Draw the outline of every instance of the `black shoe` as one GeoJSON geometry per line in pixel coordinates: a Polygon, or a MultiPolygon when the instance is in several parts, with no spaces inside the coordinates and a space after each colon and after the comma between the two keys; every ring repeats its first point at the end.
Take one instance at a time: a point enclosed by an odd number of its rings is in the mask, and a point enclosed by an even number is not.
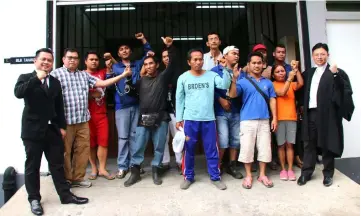
{"type": "Polygon", "coordinates": [[[124,182],[124,186],[127,187],[128,187],[136,183],[141,180],[140,173],[140,166],[138,165],[134,165],[129,169],[131,170],[131,174],[128,180],[124,182]]]}
{"type": "Polygon", "coordinates": [[[308,176],[301,175],[298,180],[297,183],[298,185],[302,186],[306,184],[311,178],[308,176]]]}
{"type": "Polygon", "coordinates": [[[79,197],[71,193],[69,196],[63,199],[61,199],[61,203],[64,204],[75,204],[79,205],[88,203],[89,201],[89,199],[87,198],[79,197]]]}
{"type": "Polygon", "coordinates": [[[163,184],[162,183],[162,181],[160,177],[160,168],[156,167],[157,166],[152,166],[152,176],[154,184],[159,185],[163,184]]]}
{"type": "Polygon", "coordinates": [[[333,182],[333,178],[331,177],[325,177],[324,176],[323,185],[327,187],[331,186],[333,182]]]}
{"type": "Polygon", "coordinates": [[[43,209],[41,205],[40,201],[36,200],[32,200],[30,203],[31,208],[31,212],[36,215],[43,215],[44,211],[43,213],[43,209]]]}
{"type": "Polygon", "coordinates": [[[237,179],[242,179],[243,177],[242,173],[241,173],[236,161],[231,161],[229,165],[226,170],[226,172],[232,176],[237,179]]]}

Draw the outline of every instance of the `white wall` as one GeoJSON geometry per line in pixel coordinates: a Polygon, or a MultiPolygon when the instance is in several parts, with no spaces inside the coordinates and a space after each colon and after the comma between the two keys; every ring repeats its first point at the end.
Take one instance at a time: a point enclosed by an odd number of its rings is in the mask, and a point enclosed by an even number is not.
{"type": "Polygon", "coordinates": [[[330,63],[335,63],[347,73],[350,79],[354,94],[353,99],[356,107],[351,122],[344,121],[344,129],[345,143],[343,156],[344,158],[351,157],[360,157],[360,121],[361,91],[361,87],[358,82],[361,80],[361,76],[358,64],[361,58],[360,51],[360,21],[338,20],[340,21],[330,20],[326,22],[327,35],[327,39],[330,51],[330,63]]]}
{"type": "Polygon", "coordinates": [[[320,42],[325,43],[327,42],[326,31],[326,5],[325,0],[321,0],[317,1],[306,1],[307,13],[308,24],[309,36],[309,40],[311,48],[310,49],[310,55],[312,56],[311,50],[314,45],[320,42]]]}
{"type": "MultiPolygon", "coordinates": [[[[23,105],[23,101],[14,97],[14,86],[20,74],[32,72],[34,68],[32,64],[24,65],[12,65],[3,63],[3,58],[26,56],[34,56],[35,51],[40,48],[45,47],[46,43],[46,0],[29,1],[27,0],[18,0],[16,1],[0,1],[0,12],[1,28],[6,34],[1,34],[0,47],[0,63],[1,81],[0,89],[1,95],[0,118],[0,173],[3,173],[8,166],[14,166],[18,173],[24,173],[25,151],[20,137],[21,127],[21,120],[23,105]]],[[[43,159],[43,163],[42,170],[46,169],[46,160],[43,159]]]]}

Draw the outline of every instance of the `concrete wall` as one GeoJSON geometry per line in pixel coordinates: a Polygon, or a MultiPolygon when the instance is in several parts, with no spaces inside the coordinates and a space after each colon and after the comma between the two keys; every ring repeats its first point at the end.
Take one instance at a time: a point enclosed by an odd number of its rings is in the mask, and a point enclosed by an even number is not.
{"type": "Polygon", "coordinates": [[[326,28],[327,30],[327,39],[330,51],[330,63],[334,63],[347,72],[350,79],[354,94],[353,97],[356,108],[351,122],[343,121],[344,126],[345,144],[343,156],[344,158],[353,157],[360,157],[360,117],[361,113],[359,108],[361,105],[361,87],[358,83],[361,79],[360,71],[354,64],[361,59],[360,50],[360,20],[327,20],[326,28]],[[341,40],[339,39],[345,37],[346,34],[348,39],[341,40]]]}
{"type": "Polygon", "coordinates": [[[37,49],[46,46],[46,0],[32,1],[21,0],[23,1],[2,1],[0,4],[0,20],[2,20],[2,29],[8,34],[2,34],[0,42],[0,70],[2,73],[2,84],[0,85],[2,104],[0,107],[0,133],[1,141],[0,145],[2,150],[0,152],[0,174],[9,166],[14,166],[19,173],[24,173],[25,151],[20,137],[21,125],[21,119],[24,101],[14,97],[14,86],[20,74],[32,72],[34,68],[33,64],[21,65],[16,65],[4,64],[3,58],[26,56],[34,56],[37,49]],[[34,8],[32,11],[28,8],[34,8]]]}
{"type": "MultiPolygon", "coordinates": [[[[344,141],[345,141],[343,158],[356,157],[360,157],[360,114],[359,107],[361,103],[361,89],[357,82],[360,78],[360,74],[356,65],[360,58],[360,12],[328,12],[326,9],[325,1],[307,1],[307,13],[310,45],[311,49],[318,42],[328,43],[330,51],[330,63],[336,63],[341,68],[345,70],[350,78],[354,93],[353,98],[356,108],[351,122],[344,121],[344,141]]],[[[313,60],[312,63],[314,65],[313,60]]]]}

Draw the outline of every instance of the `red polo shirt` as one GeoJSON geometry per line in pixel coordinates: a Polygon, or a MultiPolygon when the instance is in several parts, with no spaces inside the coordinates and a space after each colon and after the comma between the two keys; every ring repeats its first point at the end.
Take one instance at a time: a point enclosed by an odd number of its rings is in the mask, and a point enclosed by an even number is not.
{"type": "MultiPolygon", "coordinates": [[[[107,112],[106,105],[105,92],[105,88],[100,88],[94,87],[96,88],[91,88],[89,91],[89,103],[88,107],[91,115],[96,114],[106,114],[107,112]],[[99,91],[99,92],[103,91],[104,93],[104,95],[99,99],[95,99],[91,97],[92,92],[96,92],[94,91],[99,91]]],[[[89,74],[91,75],[102,80],[105,80],[106,78],[106,69],[102,69],[92,73],[90,71],[89,74]]]]}

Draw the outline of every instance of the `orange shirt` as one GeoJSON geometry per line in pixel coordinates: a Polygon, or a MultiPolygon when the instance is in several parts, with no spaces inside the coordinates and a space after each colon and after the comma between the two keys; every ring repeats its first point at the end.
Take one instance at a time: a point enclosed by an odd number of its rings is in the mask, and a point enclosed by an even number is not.
{"type": "MultiPolygon", "coordinates": [[[[297,121],[296,105],[295,98],[295,91],[297,86],[297,82],[292,82],[290,86],[288,91],[285,96],[277,96],[276,100],[277,102],[277,116],[278,120],[286,120],[297,121]]],[[[284,82],[280,82],[274,81],[273,84],[276,92],[282,90],[285,84],[284,82]]]]}

